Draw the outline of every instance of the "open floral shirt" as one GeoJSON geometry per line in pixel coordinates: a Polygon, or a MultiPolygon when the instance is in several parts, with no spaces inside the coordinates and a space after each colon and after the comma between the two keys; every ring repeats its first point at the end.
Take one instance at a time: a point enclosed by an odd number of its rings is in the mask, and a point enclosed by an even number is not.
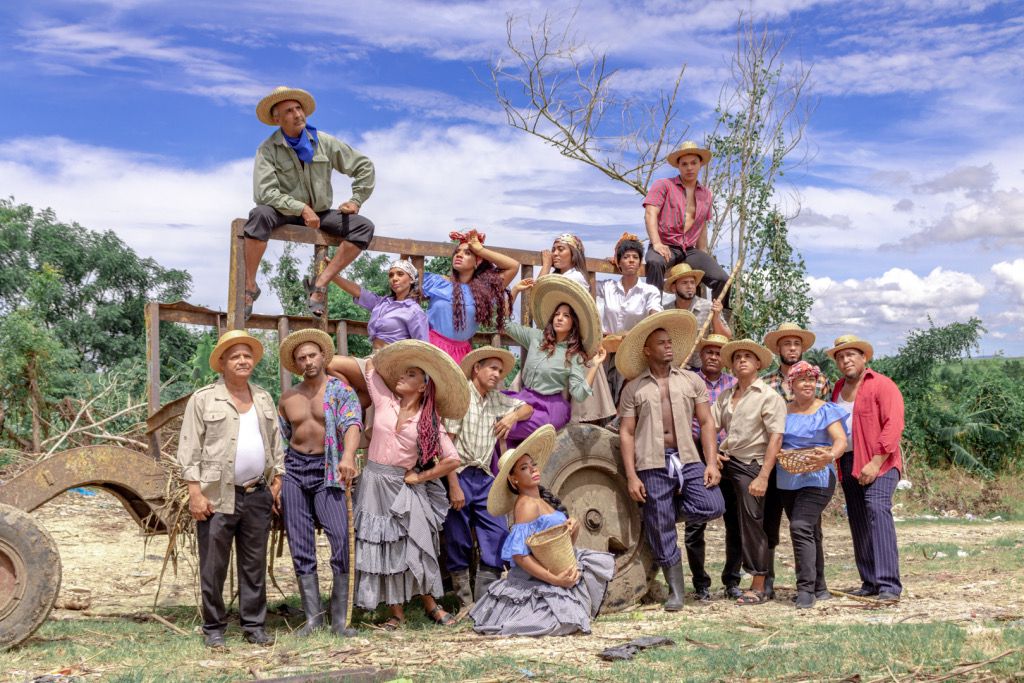
{"type": "MultiPolygon", "coordinates": [[[[344,436],[348,429],[353,426],[362,429],[362,410],[357,395],[347,382],[337,378],[330,377],[325,388],[323,405],[325,416],[325,450],[324,455],[325,485],[329,487],[344,488],[344,484],[337,476],[344,436]]],[[[292,432],[291,425],[279,416],[281,431],[285,438],[290,440],[292,432]]]]}

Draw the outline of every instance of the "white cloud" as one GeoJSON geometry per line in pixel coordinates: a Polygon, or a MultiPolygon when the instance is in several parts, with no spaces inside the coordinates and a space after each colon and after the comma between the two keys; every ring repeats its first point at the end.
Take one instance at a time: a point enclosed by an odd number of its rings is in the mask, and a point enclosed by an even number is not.
{"type": "Polygon", "coordinates": [[[1024,258],[1018,258],[1012,261],[1002,261],[991,266],[991,271],[996,277],[998,286],[1009,293],[1015,301],[1011,302],[1018,306],[1024,306],[1024,258]]]}
{"type": "Polygon", "coordinates": [[[417,87],[372,85],[359,87],[356,96],[371,100],[379,106],[410,113],[417,118],[424,117],[439,120],[462,120],[499,126],[505,123],[505,116],[496,103],[488,106],[474,104],[442,91],[417,87]]]}

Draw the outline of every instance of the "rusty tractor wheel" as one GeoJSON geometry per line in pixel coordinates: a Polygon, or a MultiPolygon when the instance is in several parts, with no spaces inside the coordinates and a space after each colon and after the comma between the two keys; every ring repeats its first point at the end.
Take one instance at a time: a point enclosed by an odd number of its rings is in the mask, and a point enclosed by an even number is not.
{"type": "Polygon", "coordinates": [[[635,603],[646,593],[648,584],[654,573],[654,563],[649,549],[642,538],[639,506],[629,497],[619,451],[619,436],[611,431],[587,424],[569,426],[559,434],[554,451],[544,470],[543,483],[561,499],[570,513],[582,523],[576,545],[585,548],[609,552],[615,556],[615,574],[608,588],[602,612],[618,611],[635,603]]]}
{"type": "Polygon", "coordinates": [[[61,562],[57,547],[51,536],[31,515],[11,506],[0,504],[0,651],[15,646],[31,636],[48,616],[59,591],[61,580],[61,562]]]}

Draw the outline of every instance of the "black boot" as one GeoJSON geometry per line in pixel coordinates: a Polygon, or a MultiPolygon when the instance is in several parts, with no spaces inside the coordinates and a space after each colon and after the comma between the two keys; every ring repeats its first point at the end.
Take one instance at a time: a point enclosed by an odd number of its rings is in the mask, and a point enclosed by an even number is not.
{"type": "Polygon", "coordinates": [[[358,635],[358,630],[346,626],[348,611],[349,581],[349,574],[334,574],[330,606],[331,631],[340,637],[350,637],[358,635]]]}
{"type": "Polygon", "coordinates": [[[302,628],[295,633],[300,636],[307,636],[324,625],[324,613],[321,603],[318,576],[314,574],[301,575],[297,577],[302,609],[305,615],[306,621],[302,628]]]}
{"type": "Polygon", "coordinates": [[[487,592],[489,586],[500,578],[501,574],[501,570],[480,563],[477,570],[474,590],[475,600],[480,600],[487,592]]]}
{"type": "Polygon", "coordinates": [[[673,565],[663,569],[664,575],[670,591],[670,596],[663,605],[665,611],[678,611],[682,609],[684,605],[684,598],[685,590],[684,575],[681,561],[673,565]]]}
{"type": "Polygon", "coordinates": [[[774,600],[776,596],[774,589],[775,573],[775,547],[771,547],[769,550],[769,570],[765,580],[764,592],[768,600],[774,600]]]}

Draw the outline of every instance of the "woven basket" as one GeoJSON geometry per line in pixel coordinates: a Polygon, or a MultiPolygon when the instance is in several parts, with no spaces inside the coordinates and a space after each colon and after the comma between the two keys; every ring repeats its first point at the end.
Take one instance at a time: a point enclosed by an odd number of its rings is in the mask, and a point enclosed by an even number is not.
{"type": "Polygon", "coordinates": [[[602,341],[602,345],[608,354],[616,353],[625,335],[617,334],[610,334],[603,337],[602,341]]]}
{"type": "Polygon", "coordinates": [[[811,460],[822,451],[821,447],[811,447],[809,448],[779,451],[778,462],[783,469],[792,474],[799,474],[813,472],[823,469],[826,465],[818,465],[811,460]]]}
{"type": "Polygon", "coordinates": [[[576,567],[576,556],[567,524],[561,524],[534,534],[527,539],[527,545],[537,561],[546,569],[557,575],[562,573],[571,568],[576,567]]]}

